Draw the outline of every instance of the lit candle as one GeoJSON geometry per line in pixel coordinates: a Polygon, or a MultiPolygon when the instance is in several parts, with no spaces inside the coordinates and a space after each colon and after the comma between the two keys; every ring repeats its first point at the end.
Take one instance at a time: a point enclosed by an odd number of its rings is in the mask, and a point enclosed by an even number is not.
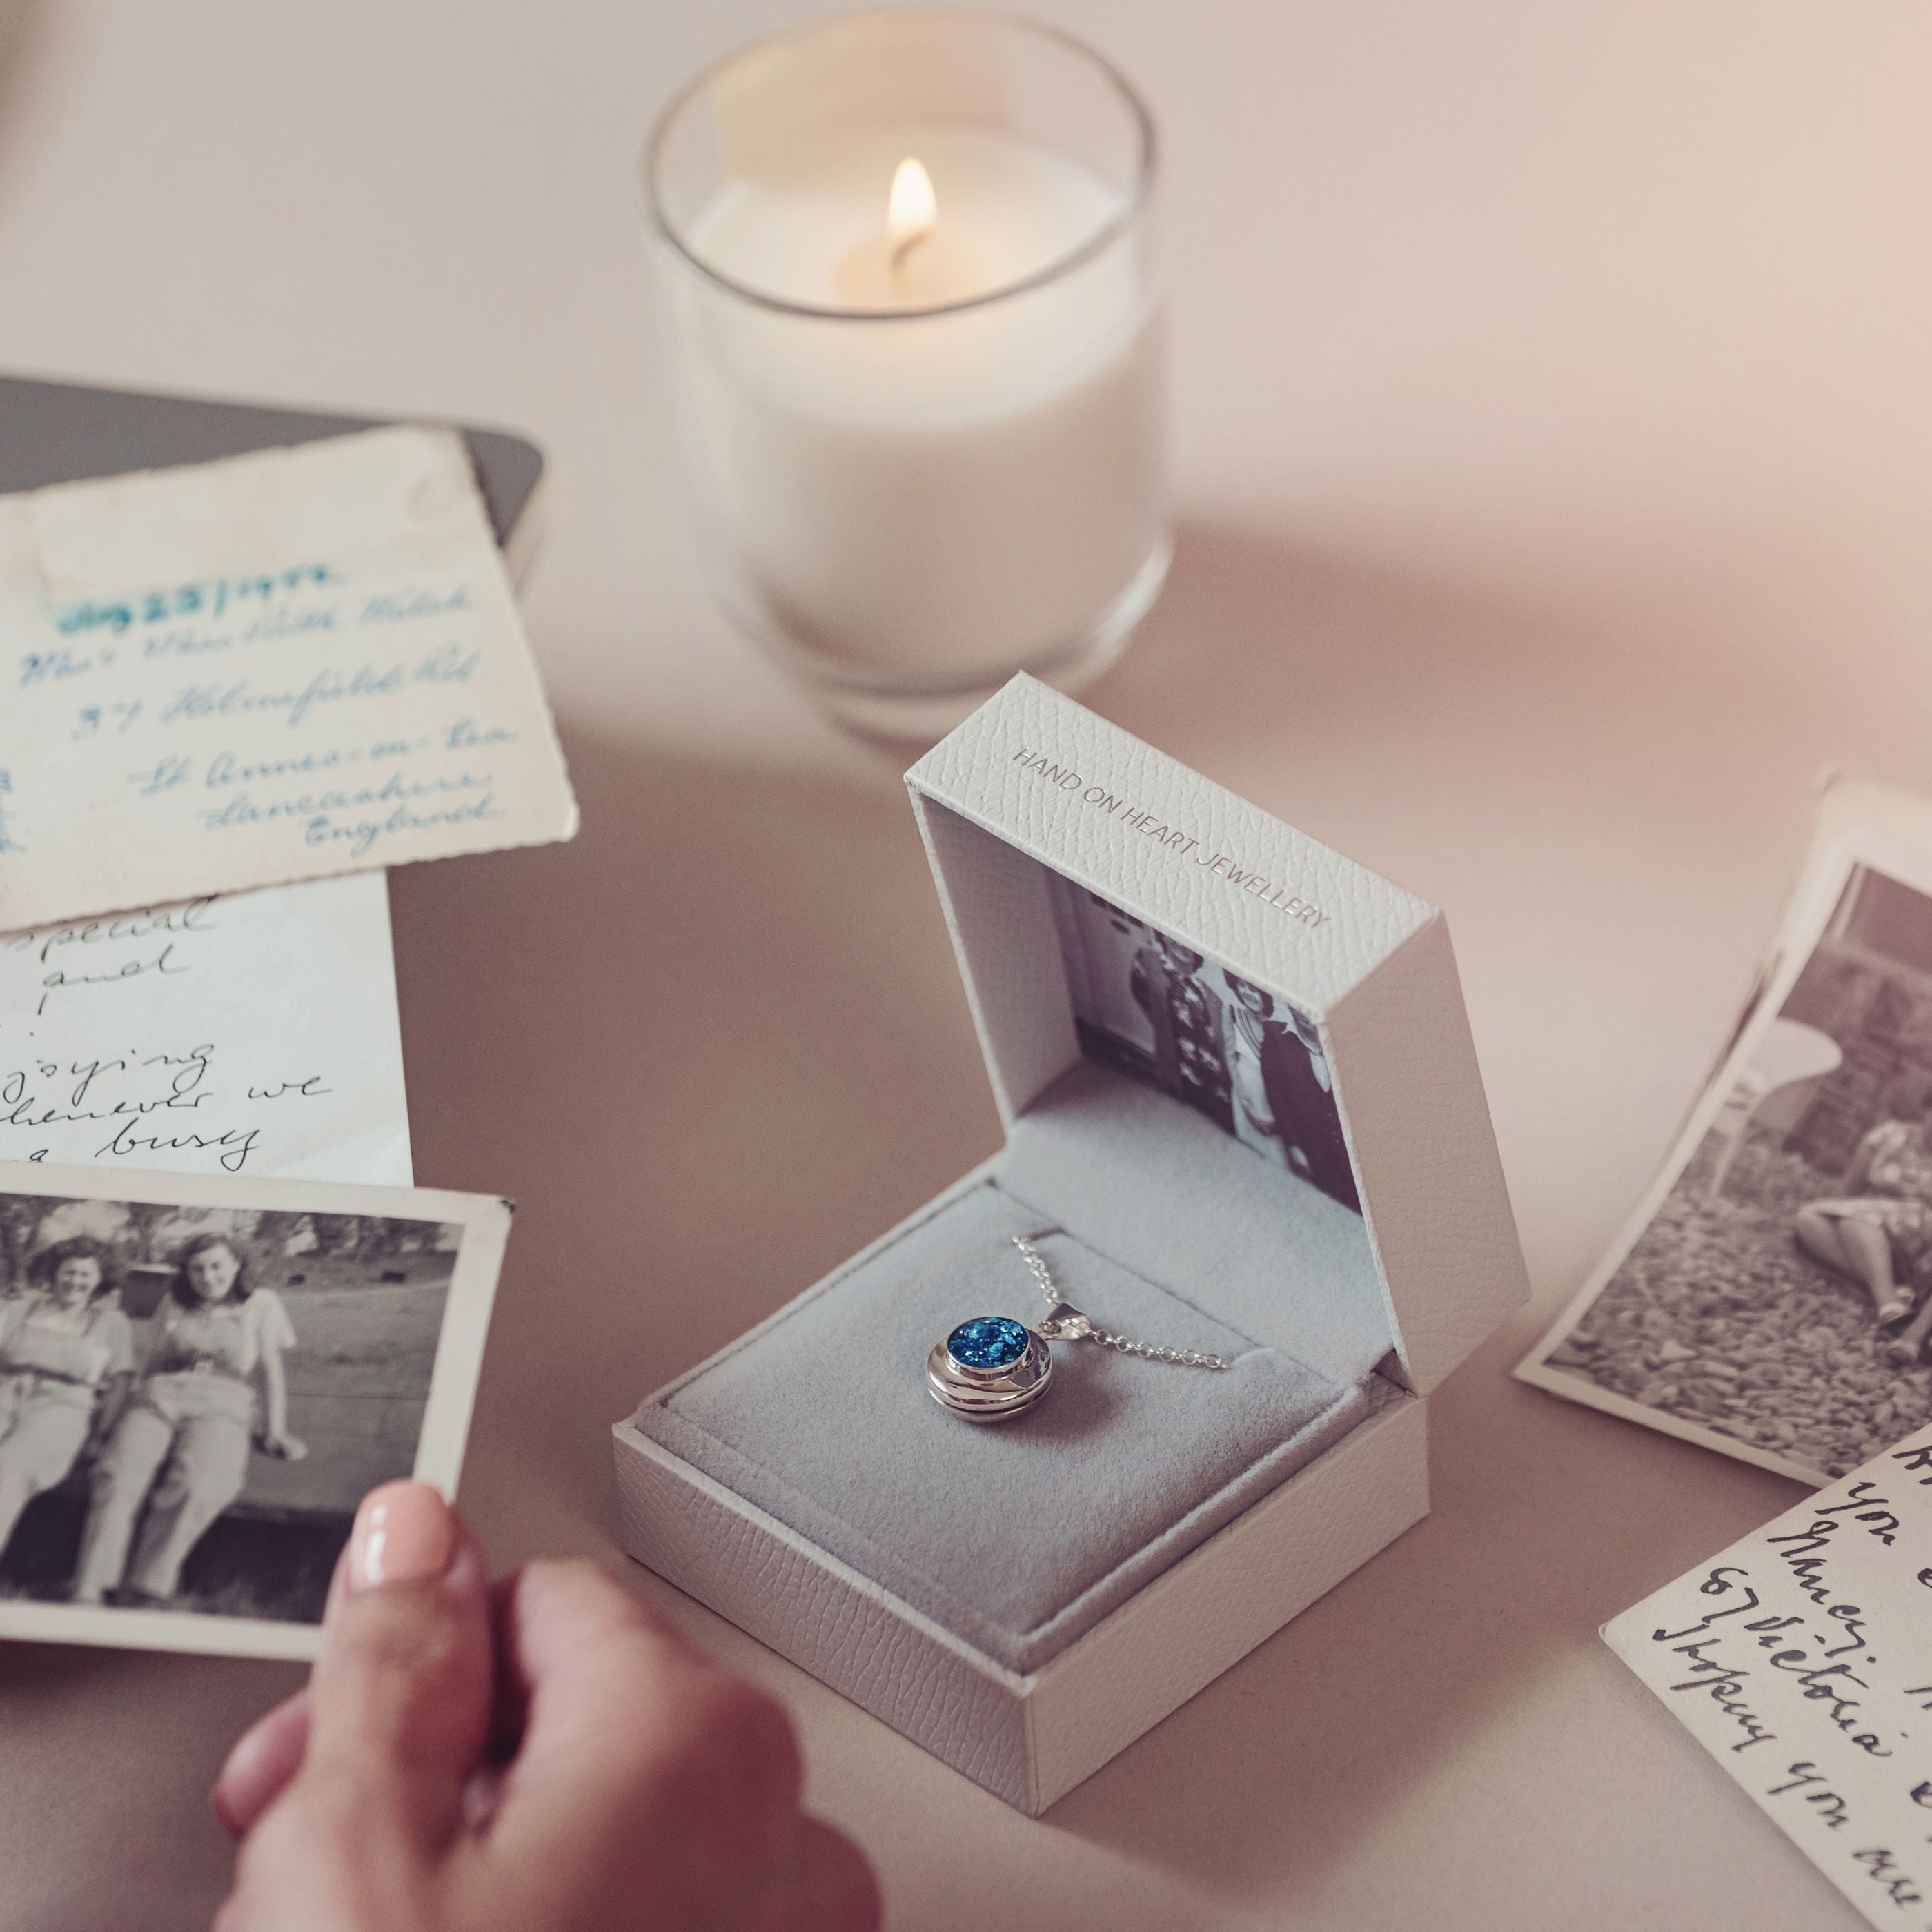
{"type": "Polygon", "coordinates": [[[1071,683],[1110,661],[1158,588],[1167,560],[1159,330],[1146,243],[1148,140],[1144,116],[1107,68],[1070,42],[1008,20],[919,8],[820,24],[746,56],[749,79],[730,62],[672,111],[654,151],[656,205],[676,266],[672,309],[686,442],[716,573],[733,611],[848,716],[886,727],[939,729],[1020,667],[1071,683]],[[680,117],[701,115],[716,165],[694,183],[665,177],[694,172],[680,117]],[[1052,126],[1057,110],[1087,128],[1111,105],[1113,130],[1083,149],[1052,126]],[[1014,87],[1017,58],[1035,84],[1014,87]],[[1031,118],[1005,104],[1024,95],[1031,118]]]}
{"type": "Polygon", "coordinates": [[[937,202],[928,174],[916,158],[907,158],[896,170],[888,202],[886,225],[890,249],[888,266],[895,274],[903,274],[912,248],[931,237],[936,225],[937,202]]]}

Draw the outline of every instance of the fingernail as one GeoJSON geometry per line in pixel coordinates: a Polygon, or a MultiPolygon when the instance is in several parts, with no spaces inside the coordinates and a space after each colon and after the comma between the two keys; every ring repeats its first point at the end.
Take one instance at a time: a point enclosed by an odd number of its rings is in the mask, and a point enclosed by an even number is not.
{"type": "Polygon", "coordinates": [[[258,1781],[256,1775],[261,1745],[259,1727],[252,1727],[232,1746],[208,1795],[209,1804],[222,1829],[238,1843],[243,1835],[240,1818],[230,1797],[231,1788],[238,1785],[244,1790],[258,1781]]]}
{"type": "Polygon", "coordinates": [[[459,1811],[465,1829],[472,1835],[480,1835],[487,1832],[499,1813],[503,1794],[505,1768],[500,1764],[487,1762],[472,1772],[465,1783],[460,1795],[459,1811]]]}
{"type": "Polygon", "coordinates": [[[448,1566],[454,1544],[451,1513],[440,1493],[430,1484],[404,1480],[387,1484],[368,1493],[358,1509],[351,1537],[350,1581],[353,1589],[428,1582],[441,1576],[448,1566]]]}
{"type": "Polygon", "coordinates": [[[220,1827],[231,1840],[238,1841],[242,1835],[237,1821],[227,1802],[222,1785],[218,1782],[210,1791],[208,1801],[211,1809],[220,1827]]]}

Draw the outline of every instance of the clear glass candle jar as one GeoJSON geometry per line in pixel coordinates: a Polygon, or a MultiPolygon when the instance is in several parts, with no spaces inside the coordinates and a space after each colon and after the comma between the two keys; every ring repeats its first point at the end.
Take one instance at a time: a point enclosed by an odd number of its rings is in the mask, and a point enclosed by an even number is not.
{"type": "Polygon", "coordinates": [[[862,728],[915,737],[940,733],[1020,668],[1072,689],[1113,662],[1160,590],[1169,560],[1160,311],[1151,244],[1154,129],[1138,98],[1098,55],[1046,27],[962,9],[886,8],[812,23],[740,51],[694,81],[666,110],[644,154],[646,201],[663,257],[681,437],[710,573],[728,611],[839,716],[862,728]]]}

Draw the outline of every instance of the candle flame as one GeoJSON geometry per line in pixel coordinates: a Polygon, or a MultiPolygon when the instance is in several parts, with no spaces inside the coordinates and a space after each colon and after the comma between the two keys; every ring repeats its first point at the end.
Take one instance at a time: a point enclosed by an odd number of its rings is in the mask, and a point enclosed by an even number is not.
{"type": "Polygon", "coordinates": [[[937,218],[936,196],[928,173],[917,159],[909,157],[902,160],[896,170],[889,196],[886,226],[891,249],[891,263],[895,269],[902,267],[911,250],[933,232],[937,218]]]}

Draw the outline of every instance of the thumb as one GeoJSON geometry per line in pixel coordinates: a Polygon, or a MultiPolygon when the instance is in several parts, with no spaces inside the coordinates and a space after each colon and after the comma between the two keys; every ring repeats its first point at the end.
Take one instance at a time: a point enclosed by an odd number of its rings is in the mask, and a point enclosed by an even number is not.
{"type": "Polygon", "coordinates": [[[351,1816],[373,1814],[396,1822],[427,1850],[446,1843],[459,1826],[464,1785],[482,1756],[490,1735],[494,1690],[494,1655],[484,1568],[473,1538],[435,1489],[425,1484],[395,1481],[372,1491],[361,1504],[324,1618],[322,1644],[311,1677],[310,1732],[299,1782],[314,1796],[325,1792],[351,1816]]]}

